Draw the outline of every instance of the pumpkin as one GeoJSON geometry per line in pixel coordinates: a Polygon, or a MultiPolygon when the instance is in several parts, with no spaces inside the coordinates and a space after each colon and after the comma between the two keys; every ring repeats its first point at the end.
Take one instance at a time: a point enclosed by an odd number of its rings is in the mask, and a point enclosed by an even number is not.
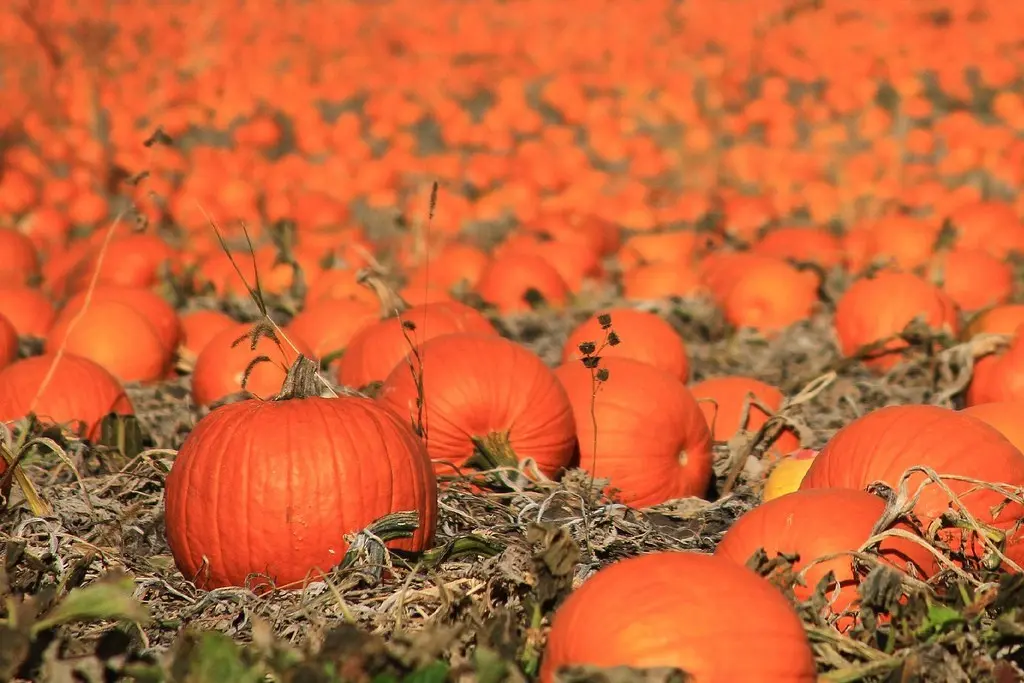
{"type": "Polygon", "coordinates": [[[531,458],[546,476],[553,477],[570,462],[576,446],[576,429],[572,409],[564,389],[552,371],[534,353],[519,345],[494,334],[456,333],[432,338],[419,346],[416,353],[396,365],[379,390],[378,398],[414,425],[423,425],[428,452],[438,474],[452,474],[467,466],[477,452],[488,467],[513,466],[525,458],[531,458]],[[422,417],[417,403],[422,396],[422,417]],[[422,388],[418,387],[417,377],[422,378],[422,388]]]}
{"type": "Polygon", "coordinates": [[[379,319],[376,310],[372,305],[352,299],[323,299],[311,303],[293,318],[286,328],[286,332],[294,338],[302,339],[318,359],[336,355],[344,350],[354,336],[363,329],[379,319]]]}
{"type": "Polygon", "coordinates": [[[1024,325],[1024,304],[1005,304],[996,306],[975,316],[965,328],[962,337],[968,339],[981,333],[1012,335],[1019,326],[1024,325]]]}
{"type": "Polygon", "coordinates": [[[770,231],[751,247],[751,252],[786,260],[815,263],[824,268],[834,268],[842,263],[842,247],[839,239],[823,229],[799,227],[782,227],[770,231]]]}
{"type": "Polygon", "coordinates": [[[311,356],[311,352],[301,340],[292,338],[292,344],[283,339],[278,342],[265,336],[258,337],[254,349],[250,338],[246,336],[251,330],[250,325],[235,323],[216,334],[205,346],[196,358],[192,376],[192,396],[197,406],[206,406],[243,390],[242,385],[247,368],[251,366],[244,390],[256,396],[269,398],[277,392],[298,355],[292,345],[298,349],[298,353],[311,356]],[[266,361],[251,365],[256,358],[265,357],[266,361]]]}
{"type": "Polygon", "coordinates": [[[112,301],[127,305],[145,317],[159,337],[167,351],[172,354],[177,348],[182,336],[181,323],[175,310],[165,299],[155,292],[144,288],[113,285],[98,285],[90,293],[83,291],[69,299],[62,309],[55,324],[59,324],[82,310],[88,300],[90,307],[98,302],[112,301]]]}
{"type": "Polygon", "coordinates": [[[1024,409],[1024,398],[1011,400],[979,404],[966,407],[961,412],[979,419],[996,429],[1016,447],[1024,452],[1024,409]]]}
{"type": "Polygon", "coordinates": [[[14,326],[7,318],[0,314],[0,369],[4,368],[16,360],[19,352],[19,341],[17,331],[14,326]]]}
{"type": "Polygon", "coordinates": [[[707,492],[712,476],[711,435],[697,401],[682,382],[661,370],[642,362],[623,357],[601,358],[599,369],[607,371],[608,377],[595,387],[593,372],[578,361],[561,365],[554,372],[566,390],[575,417],[581,468],[600,478],[607,478],[625,503],[635,507],[644,507],[687,496],[702,496],[707,492]]]}
{"type": "Polygon", "coordinates": [[[209,310],[201,309],[182,314],[180,318],[182,333],[179,349],[179,354],[193,361],[212,338],[219,332],[229,327],[236,326],[236,321],[227,314],[217,310],[209,310]]]}
{"type": "Polygon", "coordinates": [[[616,307],[595,314],[572,331],[563,347],[562,362],[567,363],[579,360],[582,356],[580,344],[591,341],[602,350],[598,354],[602,357],[622,356],[648,363],[685,382],[689,375],[689,362],[685,345],[682,338],[670,324],[654,313],[630,308],[616,307]],[[603,345],[607,332],[600,323],[602,315],[610,316],[611,326],[621,343],[614,345],[603,345]]]}
{"type": "Polygon", "coordinates": [[[32,411],[44,422],[69,426],[74,433],[92,439],[98,438],[101,419],[109,413],[134,414],[133,407],[122,386],[112,374],[94,361],[65,352],[59,357],[49,354],[18,360],[0,371],[0,421],[8,422],[17,421],[32,411]]]}
{"type": "Polygon", "coordinates": [[[360,388],[384,380],[411,349],[436,336],[459,332],[498,333],[481,313],[466,305],[455,301],[434,303],[410,307],[375,277],[365,278],[365,283],[376,290],[381,302],[381,320],[365,326],[351,338],[338,364],[338,382],[345,386],[360,388]]]}
{"type": "MultiPolygon", "coordinates": [[[[862,348],[898,334],[917,316],[921,316],[929,327],[936,330],[944,329],[953,334],[957,333],[959,324],[957,306],[943,291],[915,275],[903,272],[883,272],[872,278],[861,278],[850,286],[837,303],[834,319],[835,330],[843,356],[852,356],[862,348]]],[[[878,370],[888,370],[900,361],[899,353],[891,353],[864,360],[865,364],[878,370]]],[[[884,344],[884,350],[895,351],[907,347],[907,342],[893,338],[884,344]]]]}
{"type": "Polygon", "coordinates": [[[0,281],[5,284],[24,285],[40,271],[39,259],[35,245],[30,237],[18,231],[7,228],[0,228],[0,253],[3,257],[0,261],[0,281]]]}
{"type": "Polygon", "coordinates": [[[792,452],[778,460],[766,478],[762,495],[762,502],[766,502],[797,490],[819,451],[813,449],[803,448],[792,452]]]}
{"type": "Polygon", "coordinates": [[[87,308],[73,307],[60,312],[46,338],[46,349],[49,354],[60,350],[87,358],[100,364],[123,382],[151,382],[165,378],[170,370],[174,347],[167,347],[167,341],[143,313],[132,305],[113,299],[100,299],[89,302],[87,308]]]}
{"type": "MultiPolygon", "coordinates": [[[[896,488],[905,471],[912,466],[927,466],[940,475],[956,475],[1015,486],[1024,486],[1024,455],[993,427],[968,414],[928,405],[886,406],[860,417],[839,430],[818,454],[802,482],[799,489],[842,488],[862,490],[877,480],[896,488]]],[[[1024,506],[1013,503],[1001,506],[1004,497],[988,489],[971,490],[976,485],[965,481],[944,480],[962,504],[980,523],[1007,530],[1024,516],[1024,506]]],[[[951,507],[947,495],[934,484],[924,488],[913,510],[925,528],[951,507]]],[[[938,535],[952,547],[973,555],[984,552],[982,543],[973,532],[959,529],[943,529],[938,535]]],[[[926,477],[916,472],[909,479],[909,491],[912,496],[926,477]]],[[[935,565],[924,569],[929,573],[939,568],[935,565]]]]}
{"type": "Polygon", "coordinates": [[[45,337],[53,323],[56,313],[54,306],[47,296],[39,289],[20,285],[0,285],[0,314],[8,319],[13,325],[17,331],[19,336],[27,336],[41,338],[45,337]]]}
{"type": "Polygon", "coordinates": [[[524,253],[517,251],[509,251],[493,257],[484,268],[476,285],[476,291],[484,301],[495,306],[503,314],[530,312],[535,304],[531,302],[531,295],[537,295],[537,304],[543,304],[555,309],[563,307],[567,302],[570,294],[568,286],[556,268],[540,255],[524,253]]]}
{"type": "Polygon", "coordinates": [[[623,297],[631,301],[650,301],[673,297],[684,297],[695,298],[705,294],[705,288],[695,268],[690,267],[687,262],[680,263],[657,263],[638,266],[622,273],[622,281],[623,297]]]}
{"type": "MultiPolygon", "coordinates": [[[[766,502],[742,515],[725,534],[714,554],[743,566],[760,549],[764,549],[769,558],[783,553],[799,555],[794,564],[794,571],[808,570],[803,576],[804,582],[794,586],[794,596],[801,601],[809,599],[820,581],[830,572],[834,572],[835,580],[825,592],[832,614],[840,615],[860,601],[857,588],[862,578],[855,572],[851,556],[846,555],[809,566],[815,560],[834,554],[858,550],[873,534],[873,530],[885,510],[885,504],[881,498],[866,492],[847,489],[808,489],[790,493],[766,502]],[[838,586],[838,595],[833,597],[832,592],[838,586]]],[[[920,573],[931,563],[929,551],[911,541],[899,538],[887,538],[879,545],[878,554],[881,559],[901,570],[920,573]]],[[[837,624],[843,632],[852,625],[852,619],[843,619],[837,624]]]]}
{"type": "Polygon", "coordinates": [[[754,263],[732,282],[722,302],[725,318],[731,325],[740,328],[752,328],[766,336],[773,336],[791,325],[811,317],[818,302],[818,277],[813,271],[802,271],[781,260],[770,260],[759,263],[754,263]]]}
{"type": "Polygon", "coordinates": [[[932,280],[938,284],[962,310],[975,310],[1003,303],[1013,295],[1013,273],[1009,263],[983,250],[958,247],[935,255],[930,270],[932,280]]]}
{"type": "Polygon", "coordinates": [[[165,494],[167,541],[180,572],[202,589],[246,585],[248,575],[259,574],[258,589],[265,589],[268,581],[279,587],[299,587],[306,578],[315,579],[342,561],[349,544],[344,535],[357,532],[390,513],[415,511],[420,524],[412,537],[388,542],[390,548],[418,551],[428,548],[434,537],[437,511],[436,482],[423,444],[399,416],[373,400],[360,397],[319,398],[310,372],[307,381],[294,381],[293,388],[268,401],[251,399],[226,405],[202,418],[186,438],[168,475],[165,494]]]}
{"type": "Polygon", "coordinates": [[[700,683],[735,683],[741,681],[770,681],[774,683],[815,682],[816,671],[812,653],[799,617],[783,595],[754,572],[724,558],[689,552],[657,552],[624,559],[602,568],[568,596],[554,615],[542,661],[540,682],[553,683],[557,672],[565,666],[679,667],[700,683]],[[737,619],[737,613],[757,614],[757,618],[737,619]],[[742,643],[742,655],[737,650],[737,644],[742,643]]]}
{"type": "Polygon", "coordinates": [[[1002,352],[985,356],[975,362],[971,379],[965,397],[968,406],[994,402],[1002,402],[1024,397],[1024,325],[1021,325],[1012,338],[1008,347],[1002,352]]]}
{"type": "MultiPolygon", "coordinates": [[[[755,399],[773,412],[780,411],[785,398],[778,388],[751,377],[739,376],[727,376],[706,379],[691,386],[690,391],[697,400],[716,441],[726,442],[741,431],[756,433],[767,421],[770,416],[751,399],[755,399]]],[[[798,449],[800,445],[799,438],[792,428],[784,427],[767,452],[773,456],[789,453],[798,449]]]]}

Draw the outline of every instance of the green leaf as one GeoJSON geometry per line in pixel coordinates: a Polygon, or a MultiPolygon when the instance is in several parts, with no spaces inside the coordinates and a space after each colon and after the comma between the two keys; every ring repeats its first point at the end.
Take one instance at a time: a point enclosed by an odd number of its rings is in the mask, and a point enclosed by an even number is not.
{"type": "Polygon", "coordinates": [[[497,652],[490,648],[478,646],[475,650],[473,655],[478,683],[499,683],[507,678],[508,672],[508,665],[497,652]]]}
{"type": "Polygon", "coordinates": [[[243,661],[241,648],[229,637],[221,632],[192,633],[177,654],[172,669],[172,680],[188,683],[221,683],[229,681],[236,683],[256,683],[263,680],[263,673],[243,661]]]}
{"type": "Polygon", "coordinates": [[[73,622],[100,620],[119,620],[142,622],[148,620],[148,613],[144,605],[132,598],[135,582],[128,576],[110,574],[87,586],[73,589],[51,610],[32,626],[32,634],[36,635],[56,626],[73,622]]]}
{"type": "Polygon", "coordinates": [[[403,683],[445,683],[448,679],[449,670],[449,665],[442,661],[436,661],[418,670],[411,673],[403,679],[403,683]]]}
{"type": "Polygon", "coordinates": [[[928,609],[927,619],[918,630],[918,636],[928,636],[937,635],[945,632],[954,626],[964,623],[964,619],[961,613],[954,609],[945,605],[929,604],[928,609]]]}

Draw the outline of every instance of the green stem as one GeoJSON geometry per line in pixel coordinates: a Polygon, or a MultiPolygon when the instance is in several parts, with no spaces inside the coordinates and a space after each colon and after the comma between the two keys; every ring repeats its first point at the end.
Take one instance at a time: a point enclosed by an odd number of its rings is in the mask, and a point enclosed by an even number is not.
{"type": "Polygon", "coordinates": [[[519,463],[518,457],[512,448],[509,441],[509,432],[499,432],[493,431],[483,437],[475,436],[471,438],[477,452],[467,460],[467,465],[483,470],[489,470],[507,467],[517,468],[519,463]]]}

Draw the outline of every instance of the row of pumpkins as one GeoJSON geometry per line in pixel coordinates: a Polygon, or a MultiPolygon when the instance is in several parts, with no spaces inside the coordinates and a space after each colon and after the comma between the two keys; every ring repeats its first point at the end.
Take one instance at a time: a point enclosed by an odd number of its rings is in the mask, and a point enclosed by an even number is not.
{"type": "MultiPolygon", "coordinates": [[[[748,377],[722,377],[688,385],[690,371],[686,345],[669,323],[652,313],[625,307],[602,311],[570,333],[560,366],[552,370],[528,349],[500,336],[479,311],[450,300],[408,307],[371,277],[384,311],[355,316],[356,299],[330,299],[297,315],[281,334],[259,335],[219,311],[179,314],[150,289],[105,284],[74,296],[58,311],[34,288],[0,299],[0,419],[8,423],[32,412],[57,423],[77,422],[83,435],[95,437],[104,414],[133,412],[122,383],[172,377],[172,358],[191,366],[193,401],[205,407],[245,387],[268,400],[247,400],[220,406],[199,421],[185,441],[166,481],[166,534],[176,565],[198,587],[254,585],[253,574],[280,588],[296,587],[342,560],[350,534],[393,512],[416,511],[421,523],[413,536],[391,545],[417,552],[433,544],[439,481],[477,463],[521,467],[533,476],[555,478],[574,465],[605,479],[623,501],[638,508],[708,492],[712,477],[712,442],[727,440],[740,429],[756,432],[785,399],[778,389],[748,377]],[[347,350],[329,366],[341,385],[358,387],[381,382],[375,398],[335,394],[302,370],[303,356],[322,357],[341,345],[347,350]],[[45,354],[16,361],[18,336],[44,337],[45,354]]],[[[931,552],[915,531],[943,526],[935,538],[963,562],[1018,571],[1024,540],[1016,529],[1024,508],[990,483],[1024,487],[1024,430],[1016,426],[1023,404],[1015,392],[1016,337],[1009,351],[980,360],[963,412],[923,405],[887,407],[865,415],[840,430],[819,453],[801,448],[795,432],[783,431],[766,456],[773,464],[762,505],[740,518],[712,556],[683,552],[651,554],[614,563],[585,581],[558,610],[552,624],[541,678],[550,680],[558,666],[577,663],[681,666],[703,680],[813,680],[815,667],[800,620],[783,594],[743,565],[757,549],[797,554],[805,577],[796,597],[804,598],[829,570],[838,578],[829,612],[837,629],[847,629],[856,615],[858,577],[846,553],[872,548],[878,560],[925,580],[949,565],[944,555],[931,552]],[[912,497],[912,507],[902,516],[866,488],[878,480],[912,497]],[[912,496],[931,472],[962,477],[912,496]],[[735,621],[739,605],[758,608],[759,620],[735,621]],[[949,524],[950,491],[955,494],[961,524],[949,524]],[[765,651],[735,658],[731,643],[765,651]],[[902,476],[911,467],[922,468],[901,487],[902,476]],[[594,638],[573,637],[583,623],[594,638]]],[[[844,352],[878,337],[871,309],[844,314],[841,301],[835,327],[844,352]]],[[[975,320],[968,332],[1014,330],[1021,315],[1008,304],[975,320]]],[[[956,310],[940,297],[929,322],[958,332],[956,310]]],[[[850,287],[891,288],[916,276],[889,271],[850,287]]],[[[898,355],[870,361],[884,371],[898,355]]]]}

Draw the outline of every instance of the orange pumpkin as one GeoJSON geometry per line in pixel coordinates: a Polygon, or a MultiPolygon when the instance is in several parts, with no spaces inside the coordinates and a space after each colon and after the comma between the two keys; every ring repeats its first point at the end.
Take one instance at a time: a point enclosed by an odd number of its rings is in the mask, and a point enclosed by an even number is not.
{"type": "Polygon", "coordinates": [[[14,362],[18,355],[19,349],[19,343],[17,331],[14,326],[7,318],[0,314],[0,370],[14,362]]]}
{"type": "Polygon", "coordinates": [[[74,306],[63,311],[59,314],[48,334],[46,341],[46,352],[56,353],[59,349],[95,361],[109,371],[122,382],[149,382],[163,379],[169,371],[174,350],[141,312],[133,306],[115,299],[101,299],[90,302],[88,307],[74,306]]]}
{"type": "Polygon", "coordinates": [[[32,411],[44,422],[65,425],[70,424],[73,432],[91,439],[98,438],[101,419],[109,413],[134,414],[133,407],[119,381],[100,365],[88,359],[65,353],[59,357],[49,354],[22,359],[0,370],[0,421],[9,422],[19,420],[32,411]]]}
{"type": "Polygon", "coordinates": [[[630,308],[617,307],[596,313],[571,332],[563,348],[562,363],[577,361],[583,356],[580,350],[580,344],[591,341],[600,348],[600,357],[627,357],[650,364],[685,382],[689,375],[689,362],[685,345],[681,336],[668,322],[653,313],[630,308]],[[607,330],[603,329],[600,319],[601,315],[609,315],[611,322],[611,327],[621,342],[614,345],[603,345],[607,330]]]}
{"type": "Polygon", "coordinates": [[[752,246],[751,252],[793,261],[816,263],[825,268],[834,268],[842,263],[842,247],[839,239],[825,230],[807,227],[783,227],[772,230],[752,246]]]}
{"type": "Polygon", "coordinates": [[[45,337],[53,323],[56,313],[54,306],[48,297],[40,290],[26,286],[16,285],[0,286],[0,315],[5,316],[18,332],[19,336],[28,336],[40,338],[45,337]]]}
{"type": "Polygon", "coordinates": [[[195,310],[181,315],[180,319],[182,334],[179,352],[194,359],[217,333],[238,323],[225,313],[217,310],[195,310]]]}
{"type": "Polygon", "coordinates": [[[601,359],[600,368],[608,371],[608,377],[596,388],[591,370],[577,360],[557,367],[555,373],[565,388],[575,417],[580,456],[580,467],[597,477],[610,479],[610,488],[616,489],[624,502],[635,507],[644,507],[687,496],[703,496],[709,487],[712,473],[711,435],[699,406],[691,393],[680,380],[653,366],[626,357],[609,357],[601,359]]]}
{"type": "MultiPolygon", "coordinates": [[[[852,356],[862,348],[900,333],[916,317],[921,316],[929,327],[936,330],[945,329],[955,335],[959,328],[959,316],[955,303],[943,292],[933,285],[912,274],[903,272],[882,272],[875,277],[859,279],[848,288],[837,304],[834,320],[835,329],[843,356],[852,356]]],[[[899,363],[900,357],[896,352],[865,359],[865,364],[878,370],[886,370],[899,363]]],[[[884,344],[884,351],[894,351],[907,347],[907,342],[892,338],[884,344]]]]}
{"type": "MultiPolygon", "coordinates": [[[[793,569],[800,571],[806,568],[803,585],[794,585],[795,598],[802,601],[810,598],[819,582],[831,571],[836,578],[824,595],[831,600],[833,591],[837,586],[840,592],[830,603],[830,613],[838,615],[855,606],[859,599],[857,587],[862,579],[854,570],[851,557],[847,555],[808,566],[813,561],[834,554],[858,550],[871,536],[874,527],[884,513],[885,503],[878,497],[866,492],[847,489],[808,489],[790,493],[766,502],[741,516],[725,534],[714,554],[742,565],[762,547],[770,558],[782,553],[799,555],[793,569]]],[[[922,568],[931,564],[931,555],[923,547],[905,539],[889,538],[880,544],[878,554],[882,560],[904,571],[922,572],[922,568]]],[[[848,630],[853,621],[845,618],[838,625],[841,631],[848,630]]]]}
{"type": "Polygon", "coordinates": [[[1024,325],[1024,304],[1003,304],[992,308],[977,315],[966,327],[962,336],[967,339],[982,333],[1012,335],[1019,326],[1024,325]]]}
{"type": "Polygon", "coordinates": [[[359,388],[384,380],[411,349],[434,337],[457,332],[475,332],[489,334],[498,334],[490,322],[476,310],[464,304],[454,301],[427,304],[406,308],[400,304],[397,309],[405,309],[397,316],[391,316],[365,326],[350,339],[347,347],[338,364],[338,380],[342,385],[359,388]]]}
{"type": "MultiPolygon", "coordinates": [[[[908,405],[881,408],[856,419],[838,431],[819,453],[803,480],[800,489],[841,488],[861,490],[877,480],[895,488],[906,470],[913,466],[927,466],[940,475],[956,475],[1015,486],[1024,485],[1024,455],[993,427],[968,414],[928,405],[908,405]]],[[[997,528],[1008,529],[1024,516],[1024,506],[1016,504],[1001,505],[1004,497],[990,490],[977,489],[970,482],[946,480],[946,484],[978,521],[997,528]]],[[[935,485],[928,485],[917,500],[913,511],[925,527],[942,515],[950,506],[948,496],[935,485]]],[[[971,531],[956,528],[941,530],[940,538],[971,555],[982,553],[983,546],[971,531]]],[[[909,492],[913,495],[926,476],[916,472],[909,479],[909,492]]],[[[935,563],[923,569],[929,574],[938,568],[935,563]]]]}
{"type": "Polygon", "coordinates": [[[98,302],[113,301],[124,304],[143,315],[157,333],[165,348],[172,352],[177,348],[182,336],[181,323],[175,310],[165,299],[155,292],[145,288],[115,285],[100,285],[92,289],[91,296],[85,290],[69,299],[62,309],[55,324],[59,324],[69,317],[78,313],[84,306],[88,297],[91,306],[98,302]]]}
{"type": "Polygon", "coordinates": [[[972,377],[966,393],[966,405],[971,406],[987,403],[1008,401],[1024,397],[1024,323],[1017,330],[1008,347],[1004,351],[982,357],[975,362],[972,377]]]}
{"type": "Polygon", "coordinates": [[[353,337],[364,328],[376,322],[379,318],[377,311],[372,305],[353,299],[323,299],[309,304],[293,318],[285,330],[289,335],[301,339],[314,352],[314,357],[320,359],[336,354],[345,349],[353,337]]]}
{"type": "Polygon", "coordinates": [[[1024,398],[1004,401],[986,403],[966,407],[961,412],[979,419],[993,427],[1011,442],[1016,447],[1024,453],[1024,421],[1020,420],[1024,412],[1024,398]]]}
{"type": "MultiPolygon", "coordinates": [[[[690,387],[690,391],[699,402],[700,407],[716,441],[725,442],[741,431],[755,433],[763,426],[770,416],[750,398],[752,397],[774,413],[780,410],[784,401],[784,396],[778,388],[753,378],[742,376],[726,376],[706,379],[690,387]]],[[[787,426],[779,435],[772,445],[769,452],[776,456],[792,452],[800,447],[799,436],[787,426]]]]}
{"type": "Polygon", "coordinates": [[[800,321],[810,318],[818,302],[818,277],[813,271],[801,271],[783,261],[773,260],[753,264],[732,283],[722,303],[726,320],[735,327],[750,327],[767,336],[771,336],[800,321]]]}
{"type": "Polygon", "coordinates": [[[678,667],[701,683],[733,683],[741,681],[770,681],[774,683],[811,683],[817,680],[814,660],[800,619],[781,593],[751,570],[723,558],[690,552],[656,552],[621,560],[599,570],[566,598],[553,618],[540,670],[540,683],[554,683],[556,673],[563,667],[580,665],[650,667],[678,667]],[[736,612],[752,609],[758,619],[736,619],[736,612]],[[742,643],[742,655],[737,654],[737,643],[742,643]]]}
{"type": "Polygon", "coordinates": [[[1013,273],[1009,263],[981,249],[970,249],[960,247],[937,255],[933,260],[931,274],[933,281],[939,282],[942,289],[962,310],[970,311],[1004,303],[1013,295],[1013,273]]]}
{"type": "MultiPolygon", "coordinates": [[[[268,337],[259,337],[254,350],[249,338],[243,338],[250,330],[250,325],[235,323],[213,336],[197,356],[192,375],[192,396],[197,406],[207,406],[230,395],[241,391],[246,369],[256,358],[265,357],[267,361],[253,365],[247,380],[245,390],[258,397],[270,398],[278,391],[297,355],[291,345],[283,339],[278,343],[268,337]]],[[[312,353],[301,339],[291,339],[300,354],[312,357],[312,353]]]]}
{"type": "Polygon", "coordinates": [[[572,409],[565,391],[551,370],[533,353],[521,346],[494,334],[456,333],[434,337],[419,346],[416,354],[409,354],[405,363],[398,363],[380,388],[379,399],[413,424],[422,424],[428,452],[438,474],[453,474],[466,466],[473,455],[479,451],[490,466],[514,466],[525,458],[532,458],[547,477],[554,477],[569,464],[575,450],[576,432],[572,409]],[[421,397],[423,404],[422,416],[418,403],[421,397]],[[422,379],[422,387],[417,386],[417,377],[422,379]]]}
{"type": "Polygon", "coordinates": [[[476,291],[484,301],[495,306],[503,314],[527,312],[532,310],[531,296],[535,294],[545,305],[558,309],[566,304],[570,294],[568,286],[556,268],[540,255],[509,251],[496,256],[484,267],[476,286],[476,291]]]}
{"type": "Polygon", "coordinates": [[[370,399],[349,396],[327,399],[307,394],[296,394],[269,401],[251,400],[225,405],[201,419],[186,438],[167,477],[165,495],[167,540],[179,571],[199,587],[245,586],[252,573],[256,590],[265,590],[271,582],[277,587],[298,588],[306,579],[315,580],[342,561],[349,544],[344,535],[360,531],[388,513],[412,510],[419,514],[419,526],[411,538],[388,542],[389,547],[419,552],[429,547],[434,537],[437,511],[436,482],[422,443],[400,417],[370,399]]]}

